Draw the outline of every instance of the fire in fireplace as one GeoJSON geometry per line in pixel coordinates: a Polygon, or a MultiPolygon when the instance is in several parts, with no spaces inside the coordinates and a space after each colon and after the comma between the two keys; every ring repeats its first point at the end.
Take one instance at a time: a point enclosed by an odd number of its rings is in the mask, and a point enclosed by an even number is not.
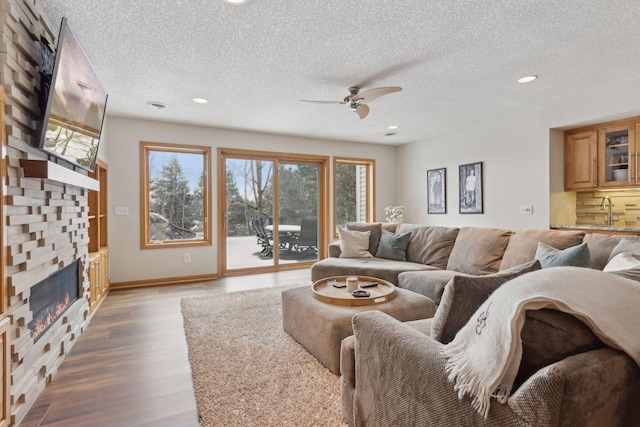
{"type": "Polygon", "coordinates": [[[81,273],[79,270],[79,262],[75,261],[70,265],[59,270],[47,278],[31,288],[30,303],[30,307],[33,314],[33,320],[28,324],[33,340],[37,341],[42,335],[68,308],[71,304],[79,298],[79,278],[81,273]]]}

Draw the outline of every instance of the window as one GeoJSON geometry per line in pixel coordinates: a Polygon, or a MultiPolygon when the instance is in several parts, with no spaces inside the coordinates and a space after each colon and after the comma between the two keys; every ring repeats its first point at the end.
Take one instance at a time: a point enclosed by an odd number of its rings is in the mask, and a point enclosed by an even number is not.
{"type": "Polygon", "coordinates": [[[349,222],[369,222],[374,220],[374,174],[375,160],[340,158],[335,157],[334,160],[334,222],[336,227],[335,232],[337,233],[338,227],[343,227],[349,222]]]}
{"type": "Polygon", "coordinates": [[[178,245],[211,245],[211,220],[209,207],[211,198],[209,179],[211,168],[210,160],[211,156],[210,148],[206,147],[145,142],[141,142],[141,248],[152,248],[174,247],[178,245]]]}
{"type": "Polygon", "coordinates": [[[223,274],[261,270],[265,271],[309,265],[323,257],[326,252],[326,241],[325,232],[327,228],[329,188],[329,157],[287,153],[265,152],[220,148],[218,152],[218,196],[219,218],[223,219],[219,225],[219,259],[223,274]]]}

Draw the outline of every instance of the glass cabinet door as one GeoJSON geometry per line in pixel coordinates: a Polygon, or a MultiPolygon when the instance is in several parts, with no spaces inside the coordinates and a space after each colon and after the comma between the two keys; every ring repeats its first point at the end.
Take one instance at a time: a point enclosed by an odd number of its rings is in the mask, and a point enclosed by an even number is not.
{"type": "Polygon", "coordinates": [[[624,181],[629,182],[629,133],[628,129],[621,130],[605,133],[606,148],[605,169],[605,180],[609,182],[613,181],[617,182],[624,181]]]}
{"type": "Polygon", "coordinates": [[[623,188],[635,185],[634,181],[637,175],[636,166],[635,151],[634,128],[630,126],[616,126],[599,130],[599,187],[614,187],[623,188]]]}

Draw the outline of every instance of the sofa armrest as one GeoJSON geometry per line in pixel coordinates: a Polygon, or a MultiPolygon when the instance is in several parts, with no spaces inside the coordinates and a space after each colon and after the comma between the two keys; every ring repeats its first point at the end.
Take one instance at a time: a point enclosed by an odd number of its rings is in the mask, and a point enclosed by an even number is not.
{"type": "Polygon", "coordinates": [[[328,253],[329,257],[332,257],[339,258],[341,253],[340,244],[339,240],[332,242],[328,245],[328,253]]]}
{"type": "MultiPolygon", "coordinates": [[[[353,316],[356,382],[353,405],[355,426],[384,426],[489,425],[483,417],[474,410],[468,397],[459,400],[453,389],[454,383],[448,381],[448,375],[445,370],[445,358],[441,356],[439,348],[441,344],[420,332],[380,312],[368,311],[353,316]]],[[[493,404],[489,413],[502,418],[504,425],[517,426],[525,425],[505,405],[493,404]]]]}
{"type": "Polygon", "coordinates": [[[509,405],[526,420],[533,425],[592,425],[623,426],[640,425],[640,369],[630,357],[620,351],[607,347],[573,355],[541,369],[534,374],[509,397],[509,405]]]}
{"type": "Polygon", "coordinates": [[[341,345],[340,370],[341,375],[344,381],[352,386],[356,385],[355,384],[355,343],[354,336],[350,335],[342,340],[341,345]]]}

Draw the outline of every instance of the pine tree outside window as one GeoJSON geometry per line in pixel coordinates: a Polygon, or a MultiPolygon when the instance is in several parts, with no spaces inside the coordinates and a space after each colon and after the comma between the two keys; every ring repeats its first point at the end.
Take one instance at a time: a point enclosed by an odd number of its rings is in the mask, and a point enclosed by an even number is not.
{"type": "Polygon", "coordinates": [[[177,245],[211,245],[210,213],[208,208],[211,198],[209,179],[211,170],[210,157],[210,148],[206,147],[159,143],[141,142],[141,174],[142,180],[141,199],[141,248],[175,247],[177,245]]]}

